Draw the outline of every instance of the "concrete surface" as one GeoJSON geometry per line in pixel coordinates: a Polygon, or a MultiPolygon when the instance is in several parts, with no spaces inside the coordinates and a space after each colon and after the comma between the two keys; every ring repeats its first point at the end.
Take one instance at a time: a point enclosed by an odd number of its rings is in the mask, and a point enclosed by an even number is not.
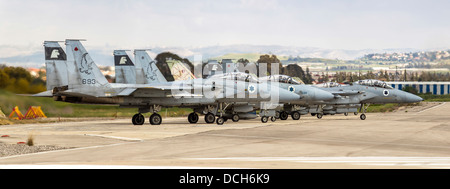
{"type": "Polygon", "coordinates": [[[153,168],[310,168],[443,168],[450,168],[450,103],[423,103],[423,106],[403,109],[392,113],[369,113],[364,121],[353,115],[346,116],[342,115],[326,116],[320,120],[309,115],[302,116],[298,121],[291,120],[261,123],[259,119],[236,122],[229,121],[221,126],[203,123],[202,115],[198,124],[189,124],[186,118],[165,118],[161,126],[153,126],[148,123],[148,117],[144,126],[133,126],[130,119],[125,119],[16,125],[0,126],[0,135],[10,135],[6,138],[0,138],[0,142],[14,144],[20,141],[25,141],[31,133],[37,145],[49,145],[73,147],[69,149],[11,156],[0,158],[0,168],[44,166],[61,167],[78,165],[89,166],[123,166],[153,168]]]}

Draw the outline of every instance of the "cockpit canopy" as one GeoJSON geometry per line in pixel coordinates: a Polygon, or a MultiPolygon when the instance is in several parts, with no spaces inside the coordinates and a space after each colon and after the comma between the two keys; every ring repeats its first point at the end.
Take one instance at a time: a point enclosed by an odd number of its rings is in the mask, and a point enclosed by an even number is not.
{"type": "Polygon", "coordinates": [[[228,80],[235,80],[249,82],[254,83],[258,83],[258,79],[254,76],[253,75],[241,72],[229,72],[231,73],[226,73],[214,75],[212,77],[224,78],[228,80]]]}
{"type": "Polygon", "coordinates": [[[336,87],[345,86],[345,84],[343,84],[335,82],[328,82],[320,84],[319,84],[316,86],[323,88],[329,88],[336,87]]]}
{"type": "Polygon", "coordinates": [[[284,75],[269,75],[271,76],[267,76],[260,79],[263,81],[273,81],[283,83],[298,85],[303,84],[303,83],[290,76],[284,75]]]}
{"type": "Polygon", "coordinates": [[[369,86],[378,87],[389,89],[393,89],[393,88],[384,82],[379,80],[367,79],[366,80],[362,80],[355,82],[356,84],[369,86]]]}

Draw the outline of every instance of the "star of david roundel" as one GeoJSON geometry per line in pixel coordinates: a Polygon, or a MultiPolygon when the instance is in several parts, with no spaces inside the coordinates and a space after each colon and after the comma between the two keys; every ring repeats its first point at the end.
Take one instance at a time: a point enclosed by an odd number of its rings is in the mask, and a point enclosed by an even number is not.
{"type": "Polygon", "coordinates": [[[250,93],[254,93],[256,91],[256,87],[254,85],[250,85],[248,86],[248,90],[250,93]]]}
{"type": "Polygon", "coordinates": [[[295,92],[295,88],[293,86],[289,86],[288,89],[290,92],[295,92]]]}

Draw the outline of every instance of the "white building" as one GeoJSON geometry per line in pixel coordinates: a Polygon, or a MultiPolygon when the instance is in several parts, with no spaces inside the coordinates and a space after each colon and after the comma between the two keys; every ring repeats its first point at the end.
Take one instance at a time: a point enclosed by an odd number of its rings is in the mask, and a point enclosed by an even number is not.
{"type": "Polygon", "coordinates": [[[450,82],[421,82],[414,81],[410,82],[385,82],[394,88],[397,89],[401,90],[406,86],[410,86],[414,88],[419,92],[417,93],[431,93],[437,95],[446,95],[450,94],[450,82]]]}

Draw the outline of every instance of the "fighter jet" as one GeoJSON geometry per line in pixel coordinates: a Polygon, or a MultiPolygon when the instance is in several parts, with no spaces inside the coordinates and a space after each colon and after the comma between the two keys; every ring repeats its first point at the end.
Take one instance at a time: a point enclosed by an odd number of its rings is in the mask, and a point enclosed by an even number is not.
{"type": "Polygon", "coordinates": [[[402,103],[413,103],[423,101],[421,97],[415,95],[407,92],[395,89],[383,82],[378,80],[368,79],[354,82],[349,85],[345,85],[336,83],[326,83],[319,87],[322,89],[335,95],[335,98],[324,103],[313,106],[309,106],[309,112],[321,119],[323,115],[341,113],[347,114],[352,111],[356,116],[358,113],[358,107],[361,114],[359,119],[364,120],[367,118],[365,114],[370,104],[402,103]]]}
{"type": "Polygon", "coordinates": [[[292,77],[285,75],[273,75],[269,76],[263,77],[259,79],[266,82],[271,80],[279,83],[281,89],[285,89],[293,93],[298,94],[304,98],[295,100],[288,103],[284,104],[283,110],[279,111],[276,117],[282,120],[286,120],[290,114],[293,120],[299,120],[301,116],[307,114],[308,112],[307,106],[317,104],[321,104],[327,101],[334,99],[334,95],[328,91],[326,91],[310,86],[303,84],[292,77]]]}
{"type": "MultiPolygon", "coordinates": [[[[57,86],[62,90],[52,90],[51,95],[60,97],[64,101],[76,103],[117,104],[121,107],[126,108],[138,108],[138,113],[133,116],[132,123],[136,125],[142,125],[145,121],[144,117],[141,113],[153,112],[149,120],[152,125],[158,125],[162,123],[162,118],[158,113],[162,107],[193,107],[205,114],[205,120],[209,123],[214,122],[216,115],[218,116],[216,123],[223,124],[225,119],[223,116],[226,112],[226,108],[231,104],[260,103],[263,110],[271,107],[269,106],[281,102],[299,99],[299,95],[280,89],[275,85],[256,84],[244,82],[223,82],[219,79],[197,79],[178,82],[164,82],[148,84],[129,84],[109,83],[102,74],[84,47],[79,40],[67,39],[66,43],[67,61],[66,59],[67,86],[57,86]]],[[[190,122],[198,122],[198,115],[193,112],[188,118],[190,122]]],[[[55,74],[54,72],[47,72],[48,75],[55,74]]]]}
{"type": "MultiPolygon", "coordinates": [[[[332,82],[313,87],[326,91],[334,95],[333,98],[321,101],[316,99],[317,100],[304,101],[308,103],[291,102],[284,105],[284,110],[280,112],[279,118],[285,121],[290,113],[294,120],[298,120],[300,116],[305,114],[310,113],[320,119],[325,115],[332,115],[342,113],[346,114],[351,113],[358,114],[358,107],[361,114],[359,119],[364,120],[367,118],[365,114],[370,104],[401,103],[411,103],[423,101],[423,99],[413,94],[395,89],[391,87],[384,82],[377,80],[369,80],[356,81],[350,85],[346,85],[332,82]]],[[[276,77],[280,83],[280,87],[293,92],[297,90],[297,81],[291,77],[283,75],[277,75],[269,77],[276,77]]],[[[300,94],[305,93],[300,90],[300,94]]]]}

